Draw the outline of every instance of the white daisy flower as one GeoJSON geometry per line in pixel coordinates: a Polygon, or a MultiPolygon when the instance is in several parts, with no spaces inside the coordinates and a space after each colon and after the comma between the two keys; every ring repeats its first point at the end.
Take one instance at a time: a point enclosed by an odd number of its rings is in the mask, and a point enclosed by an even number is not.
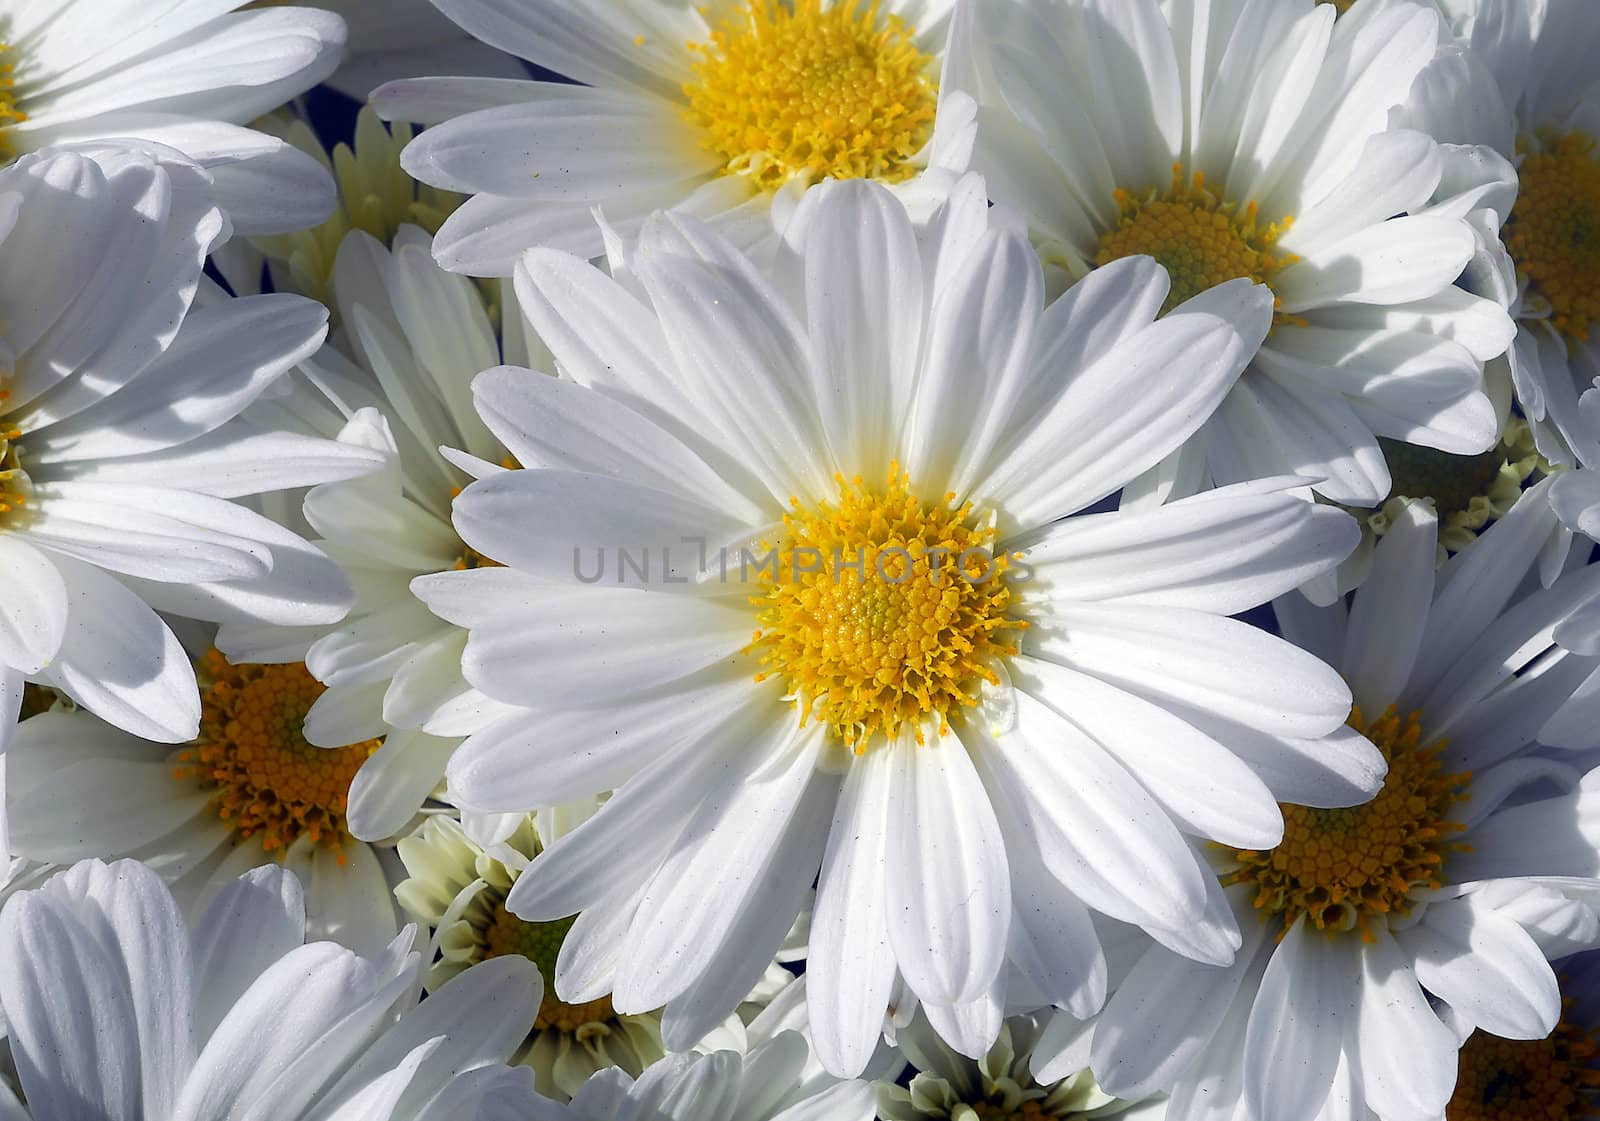
{"type": "MultiPolygon", "coordinates": [[[[524,922],[506,909],[505,900],[515,880],[543,850],[542,833],[553,839],[588,817],[596,806],[568,806],[534,815],[519,815],[512,831],[504,839],[485,844],[452,816],[430,815],[416,831],[400,841],[396,849],[409,875],[395,887],[395,896],[407,913],[431,933],[427,989],[433,990],[478,962],[514,953],[535,961],[543,977],[554,977],[556,959],[573,920],[539,923],[524,922]]],[[[547,986],[531,1036],[513,1060],[533,1068],[540,1093],[568,1101],[595,1072],[615,1065],[635,1077],[666,1054],[662,1043],[659,1010],[637,1015],[619,1015],[607,997],[576,1005],[564,1002],[547,986]]],[[[740,1009],[694,1048],[702,1051],[745,1046],[744,1018],[754,1018],[764,1003],[794,979],[776,962],[740,1009]]]]}
{"type": "Polygon", "coordinates": [[[217,643],[235,661],[302,661],[327,688],[310,713],[304,733],[311,742],[330,747],[388,734],[385,748],[370,758],[351,792],[350,829],[359,839],[378,840],[406,831],[423,801],[441,785],[446,761],[462,736],[502,710],[466,682],[460,670],[466,631],[436,616],[409,589],[416,577],[492,563],[463,542],[450,521],[451,500],[476,475],[517,465],[475,410],[469,385],[476,374],[503,361],[528,362],[543,351],[523,327],[514,299],[508,301],[504,344],[474,280],[442,271],[430,255],[430,238],[415,226],[401,226],[392,252],[366,233],[352,233],[341,246],[332,279],[342,326],[338,345],[325,348],[296,375],[288,396],[268,403],[290,423],[381,458],[383,469],[347,483],[313,488],[304,499],[304,517],[356,588],[356,605],[339,624],[311,628],[229,627],[217,643]]]}
{"type": "Polygon", "coordinates": [[[919,237],[905,209],[879,185],[839,182],[809,193],[796,214],[787,295],[708,227],[667,212],[606,275],[572,255],[535,250],[519,269],[517,293],[563,376],[494,369],[473,383],[480,414],[524,470],[491,473],[458,497],[453,521],[470,547],[507,566],[421,577],[412,586],[438,614],[468,629],[464,674],[508,713],[465,741],[446,770],[452,797],[474,811],[525,810],[616,788],[595,817],[553,844],[514,885],[507,907],[530,922],[581,915],[561,949],[555,989],[573,1003],[607,994],[625,1014],[664,1006],[668,1048],[685,1047],[730,1010],[763,972],[821,868],[808,969],[812,1029],[829,1070],[854,1075],[872,1053],[899,975],[921,1001],[961,1008],[963,1048],[982,1055],[999,1031],[1008,936],[1048,998],[1096,1007],[1105,979],[1091,908],[1140,924],[1204,960],[1230,961],[1238,935],[1182,832],[1254,846],[1280,838],[1279,799],[1343,805],[1369,797],[1382,771],[1375,749],[1343,729],[1350,694],[1326,665],[1229,616],[1329,569],[1356,541],[1352,519],[1292,494],[1300,479],[1266,481],[1134,515],[1059,520],[1098,502],[1184,441],[1225,394],[1270,323],[1270,293],[1245,280],[1211,290],[1157,321],[1167,276],[1147,257],[1104,270],[1046,307],[1040,265],[1022,232],[993,226],[981,181],[970,177],[919,237]]]}
{"type": "Polygon", "coordinates": [[[243,126],[317,84],[335,70],[345,45],[345,25],[336,15],[311,8],[277,6],[245,11],[248,0],[7,0],[0,12],[0,160],[63,143],[125,138],[178,150],[208,171],[219,202],[240,234],[280,233],[312,225],[326,218],[333,201],[332,183],[313,161],[279,139],[243,126]]]}
{"type": "Polygon", "coordinates": [[[991,1121],[1005,1118],[1020,1121],[1086,1121],[1115,1116],[1126,1121],[1164,1121],[1165,1105],[1159,1098],[1137,1104],[1119,1100],[1101,1091],[1087,1070],[1041,1084],[1031,1073],[1032,1050],[1042,1028],[1040,1015],[1008,1017],[993,1047],[978,1061],[953,1052],[920,1017],[898,1034],[897,1041],[918,1071],[906,1088],[890,1082],[879,1086],[879,1116],[886,1121],[991,1121]]]}
{"type": "Polygon", "coordinates": [[[741,241],[769,241],[805,187],[824,179],[866,178],[889,185],[921,211],[929,209],[966,167],[973,127],[971,100],[958,96],[939,106],[940,71],[953,0],[720,0],[703,6],[656,0],[435,0],[435,6],[481,40],[585,85],[454,78],[405,80],[374,90],[373,102],[383,116],[432,126],[406,149],[403,166],[420,181],[474,196],[441,228],[435,251],[445,268],[485,276],[509,276],[522,250],[545,245],[592,257],[603,248],[590,211],[601,206],[612,223],[629,232],[662,207],[716,222],[741,241]]]}
{"type": "Polygon", "coordinates": [[[804,1036],[794,1032],[781,1032],[743,1054],[729,1049],[707,1054],[674,1054],[652,1065],[636,1079],[614,1066],[593,1076],[568,1105],[543,1104],[531,1114],[531,1121],[874,1121],[874,1096],[871,1084],[861,1081],[833,1082],[820,1089],[798,1079],[811,1053],[804,1036]]]}
{"type": "Polygon", "coordinates": [[[5,720],[15,721],[24,675],[50,685],[128,732],[168,743],[195,736],[200,703],[188,657],[154,609],[198,619],[305,625],[336,622],[350,604],[350,585],[328,558],[295,535],[230,499],[366,473],[376,465],[372,452],[258,427],[238,417],[278,377],[317,348],[326,332],[326,311],[293,295],[216,300],[191,309],[207,253],[225,224],[199,171],[188,163],[112,146],[28,155],[0,173],[0,315],[5,374],[0,381],[0,550],[11,587],[0,632],[5,720]]]}
{"type": "Polygon", "coordinates": [[[1562,1013],[1555,975],[1546,961],[1584,948],[1597,938],[1594,904],[1600,897],[1600,770],[1588,774],[1537,750],[1541,726],[1571,693],[1593,690],[1600,659],[1563,649],[1551,636],[1577,608],[1600,593],[1600,569],[1591,567],[1516,601],[1552,517],[1542,486],[1435,577],[1436,519],[1425,505],[1413,502],[1377,548],[1373,572],[1346,613],[1342,604],[1319,612],[1292,595],[1279,603],[1284,632],[1339,663],[1356,697],[1353,720],[1384,753],[1389,771],[1375,800],[1345,809],[1285,807],[1285,839],[1274,848],[1212,849],[1245,940],[1231,968],[1202,967],[1155,946],[1141,958],[1090,1029],[1060,1014],[1036,1051],[1041,1078],[1076,1069],[1086,1058],[1106,1091],[1129,1096],[1169,1088],[1172,1121],[1254,1121],[1375,1114],[1385,1121],[1439,1121],[1453,1092],[1459,1042],[1473,1028],[1504,1039],[1544,1039],[1562,1013]]]}
{"type": "Polygon", "coordinates": [[[0,987],[13,1057],[32,1121],[82,1121],[87,1118],[205,1121],[221,1117],[267,1117],[283,1121],[455,1121],[535,1104],[526,1074],[501,1065],[526,1028],[541,987],[535,969],[516,959],[485,963],[414,1007],[420,962],[407,933],[368,958],[328,942],[306,942],[300,884],[283,869],[260,869],[230,884],[191,929],[158,876],[138,863],[86,861],[9,901],[0,916],[0,987]]]}
{"type": "Polygon", "coordinates": [[[1466,278],[1471,286],[1506,303],[1519,331],[1507,361],[1519,404],[1535,427],[1541,450],[1559,465],[1600,461],[1596,432],[1579,417],[1578,400],[1600,372],[1600,354],[1589,337],[1600,324],[1600,304],[1594,294],[1600,279],[1600,257],[1584,237],[1585,225],[1600,218],[1600,80],[1588,63],[1600,40],[1591,7],[1580,0],[1547,0],[1527,5],[1450,0],[1441,4],[1459,38],[1424,73],[1397,118],[1427,128],[1471,156],[1473,175],[1458,175],[1441,193],[1456,207],[1472,206],[1482,229],[1483,252],[1466,278]]]}
{"type": "Polygon", "coordinates": [[[1577,469],[1562,474],[1550,494],[1566,525],[1594,537],[1600,524],[1600,399],[1591,389],[1600,373],[1600,255],[1587,232],[1600,220],[1600,79],[1588,62],[1600,45],[1600,26],[1583,0],[1552,0],[1530,5],[1485,4],[1479,0],[1450,0],[1442,5],[1460,39],[1423,74],[1401,116],[1461,145],[1471,171],[1440,187],[1450,205],[1469,208],[1480,229],[1480,255],[1465,279],[1476,290],[1499,299],[1516,319],[1518,332],[1513,348],[1495,368],[1532,424],[1539,449],[1556,467],[1577,469]]]}
{"type": "Polygon", "coordinates": [[[1058,0],[1032,5],[1005,0],[959,10],[943,90],[971,92],[981,106],[973,167],[987,176],[994,199],[1021,209],[1045,258],[1072,277],[1132,254],[1149,253],[1174,275],[1169,306],[1228,279],[1245,276],[1271,286],[1276,312],[1272,331],[1213,419],[1126,496],[1155,500],[1254,477],[1295,473],[1311,478],[1316,492],[1338,503],[1373,507],[1391,495],[1391,477],[1379,438],[1465,455],[1485,452],[1498,440],[1498,417],[1484,389],[1483,363],[1507,350],[1514,329],[1496,303],[1452,286],[1475,251],[1472,227],[1458,214],[1424,211],[1446,168],[1435,141],[1420,132],[1385,130],[1385,118],[1435,51],[1441,22],[1431,9],[1407,0],[1363,0],[1335,21],[1335,7],[1306,0],[1217,5],[1194,2],[1058,0]]]}
{"type": "Polygon", "coordinates": [[[340,15],[348,26],[349,49],[346,58],[326,84],[363,103],[372,90],[384,83],[395,79],[450,75],[483,78],[527,78],[528,71],[518,59],[476,40],[439,11],[429,0],[316,0],[319,5],[340,15]]]}
{"type": "Polygon", "coordinates": [[[22,721],[7,758],[12,853],[31,860],[65,865],[92,856],[137,858],[163,874],[187,909],[194,913],[246,870],[281,862],[298,874],[305,885],[311,934],[372,954],[393,939],[400,925],[378,849],[351,838],[346,816],[348,791],[363,765],[385,746],[376,738],[329,748],[311,746],[301,732],[307,713],[324,690],[301,663],[232,665],[213,648],[195,661],[201,687],[200,731],[193,742],[177,747],[132,736],[81,712],[51,710],[22,721]]]}

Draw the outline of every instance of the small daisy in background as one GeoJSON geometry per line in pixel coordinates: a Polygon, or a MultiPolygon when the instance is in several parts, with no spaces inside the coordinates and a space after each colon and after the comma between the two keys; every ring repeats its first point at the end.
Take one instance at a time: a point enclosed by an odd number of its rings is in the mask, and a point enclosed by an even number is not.
{"type": "Polygon", "coordinates": [[[385,744],[360,771],[350,795],[349,826],[356,837],[376,842],[406,832],[425,800],[439,791],[448,757],[461,738],[503,711],[461,676],[466,631],[432,613],[410,588],[416,578],[493,563],[463,541],[450,521],[451,500],[476,477],[517,467],[516,460],[475,411],[470,382],[477,373],[505,361],[549,365],[509,290],[498,330],[478,283],[437,267],[427,234],[417,226],[399,226],[392,250],[364,231],[351,232],[341,245],[332,277],[341,328],[335,340],[302,365],[281,393],[257,406],[256,419],[339,440],[340,445],[381,460],[383,468],[342,485],[311,488],[300,510],[279,511],[287,524],[306,522],[355,587],[355,607],[338,624],[314,627],[232,626],[219,631],[216,644],[237,662],[303,662],[327,690],[312,709],[304,732],[310,742],[331,747],[383,736],[385,744]]]}
{"type": "MultiPolygon", "coordinates": [[[[404,910],[431,934],[429,951],[432,962],[424,982],[429,992],[479,961],[515,953],[536,962],[543,978],[554,977],[556,959],[574,920],[531,924],[513,915],[504,904],[512,885],[549,842],[587,819],[596,807],[593,803],[520,816],[504,839],[474,838],[483,828],[470,830],[448,815],[430,815],[416,831],[398,843],[397,850],[409,876],[396,885],[395,895],[404,910]]],[[[614,1066],[635,1077],[664,1057],[660,1010],[632,1015],[618,1014],[607,996],[580,1004],[562,1002],[548,983],[529,1039],[512,1060],[534,1069],[540,1093],[562,1100],[570,1099],[595,1072],[614,1066]]],[[[746,1048],[745,1022],[795,978],[775,962],[746,1001],[694,1049],[746,1048]]],[[[803,946],[780,955],[780,959],[803,957],[803,946]]]]}
{"type": "Polygon", "coordinates": [[[1600,428],[1592,389],[1600,373],[1600,296],[1600,257],[1590,232],[1600,223],[1600,82],[1590,62],[1600,46],[1600,30],[1591,7],[1580,0],[1555,0],[1527,5],[1452,0],[1442,6],[1458,39],[1422,74],[1397,119],[1431,131],[1458,146],[1464,171],[1440,187],[1445,203],[1470,210],[1480,230],[1480,254],[1463,279],[1467,286],[1504,304],[1517,323],[1515,344],[1492,368],[1530,423],[1540,454],[1562,471],[1550,496],[1568,526],[1592,538],[1600,529],[1600,474],[1600,428]]]}
{"type": "Polygon", "coordinates": [[[1183,833],[1268,848],[1282,836],[1278,800],[1348,805],[1371,796],[1383,774],[1377,750],[1344,727],[1350,695],[1333,670],[1281,641],[1229,617],[1331,569],[1357,540],[1349,516],[1296,497],[1297,479],[1251,484],[1140,513],[1058,520],[1099,501],[1185,440],[1227,392],[1271,323],[1270,293],[1246,280],[1219,287],[1157,319],[1167,276],[1147,257],[1102,270],[1046,308],[1040,264],[1021,232],[996,224],[975,176],[920,235],[899,200],[877,184],[833,183],[808,194],[792,224],[799,284],[786,296],[711,228],[668,212],[611,259],[612,275],[554,250],[530,253],[517,275],[517,292],[562,376],[499,368],[473,382],[480,413],[523,470],[488,470],[456,500],[453,522],[471,548],[500,564],[421,578],[412,587],[443,617],[468,630],[463,672],[506,711],[456,750],[446,770],[451,797],[474,812],[524,811],[617,789],[595,816],[552,844],[513,885],[506,906],[529,922],[578,917],[556,962],[556,994],[576,1004],[606,995],[625,1014],[663,1007],[668,1048],[688,1047],[735,1007],[767,968],[820,872],[807,971],[811,1034],[828,1070],[854,1076],[874,1051],[891,1002],[921,1001],[939,1032],[970,1056],[985,1054],[1001,1027],[1010,939],[1046,997],[1091,1012],[1104,997],[1105,967],[1090,911],[1116,915],[1208,962],[1230,962],[1240,933],[1183,833]],[[764,573],[741,567],[740,549],[769,557],[764,573]],[[939,576],[936,548],[964,560],[939,576]],[[649,568],[623,576],[621,550],[649,568]]]}
{"type": "Polygon", "coordinates": [[[373,103],[384,117],[431,126],[404,152],[403,166],[421,182],[474,196],[440,229],[435,253],[446,268],[481,276],[509,276],[522,250],[549,246],[593,258],[603,247],[590,212],[598,206],[621,231],[632,232],[654,210],[669,209],[706,220],[743,243],[770,243],[805,188],[825,179],[866,179],[887,185],[925,215],[966,168],[974,126],[969,98],[940,98],[940,73],[953,0],[735,0],[702,7],[662,0],[620,0],[613,6],[537,0],[512,7],[493,0],[437,0],[437,8],[482,41],[584,85],[457,78],[410,78],[374,90],[373,103]]]}
{"type": "Polygon", "coordinates": [[[1077,1121],[1113,1117],[1129,1121],[1164,1121],[1165,1105],[1159,1098],[1138,1104],[1117,1099],[1099,1089],[1088,1071],[1080,1071],[1054,1081],[1040,1083],[1031,1072],[1032,1048],[1039,1037],[1046,1017],[1032,1014],[1007,1018],[992,1048],[977,1061],[955,1052],[920,1017],[897,1034],[896,1041],[917,1071],[906,1087],[889,1083],[879,1086],[879,1116],[885,1121],[986,1121],[1015,1118],[1025,1121],[1077,1121]]]}
{"type": "Polygon", "coordinates": [[[431,188],[410,178],[400,167],[399,155],[414,133],[408,125],[385,126],[368,105],[357,113],[354,133],[350,141],[326,149],[304,118],[284,111],[260,122],[258,126],[272,131],[321,163],[337,183],[337,202],[331,216],[321,224],[284,234],[233,239],[213,256],[233,292],[243,295],[259,291],[268,282],[272,290],[293,292],[317,299],[338,315],[338,302],[332,290],[337,253],[350,232],[359,229],[389,248],[403,226],[418,226],[431,235],[464,200],[464,196],[431,188]]]}
{"type": "Polygon", "coordinates": [[[346,44],[346,25],[337,15],[311,7],[250,6],[247,0],[59,0],[6,5],[0,37],[0,162],[47,146],[115,139],[182,154],[203,168],[233,229],[240,234],[276,234],[311,226],[325,219],[333,204],[333,182],[308,156],[278,138],[246,126],[327,78],[339,63],[346,44]]]}
{"type": "Polygon", "coordinates": [[[1384,1121],[1437,1121],[1454,1092],[1459,1042],[1475,1029],[1503,1040],[1543,1040],[1556,1028],[1563,1008],[1549,960],[1588,948],[1600,939],[1600,780],[1572,765],[1585,757],[1542,748],[1543,729],[1571,695],[1593,692],[1600,658],[1565,650],[1551,635],[1600,594],[1600,570],[1591,567],[1519,599],[1553,516],[1545,499],[1546,482],[1436,577],[1437,522],[1430,508],[1414,502],[1377,547],[1372,573],[1349,608],[1312,609],[1296,596],[1278,602],[1284,632],[1341,667],[1357,701],[1351,720],[1381,749],[1388,769],[1374,800],[1346,808],[1286,807],[1283,843],[1264,850],[1210,849],[1245,941],[1229,969],[1205,968],[1155,946],[1137,962],[1091,1026],[1059,1013],[1035,1051],[1037,1075],[1069,1073],[1086,1059],[1108,1092],[1136,1095],[1166,1088],[1172,1121],[1308,1119],[1376,1115],[1384,1121]]]}
{"type": "Polygon", "coordinates": [[[1359,0],[1336,20],[1335,7],[1306,0],[1222,6],[1191,2],[1055,0],[1037,5],[1001,0],[958,10],[943,91],[976,96],[980,123],[972,166],[989,180],[991,197],[1023,213],[1045,260],[1071,279],[1132,254],[1151,254],[1173,274],[1164,309],[1231,278],[1250,277],[1274,293],[1274,326],[1224,403],[1194,437],[1131,485],[1124,503],[1165,500],[1220,483],[1284,474],[1307,476],[1315,493],[1347,506],[1377,506],[1396,492],[1382,441],[1457,454],[1487,453],[1499,440],[1500,417],[1484,386],[1484,363],[1504,353],[1515,330],[1499,304],[1453,286],[1476,248],[1472,227],[1459,215],[1427,208],[1448,166],[1433,138],[1419,131],[1385,129],[1385,119],[1435,52],[1442,29],[1432,8],[1405,0],[1359,0]]]}
{"type": "Polygon", "coordinates": [[[7,758],[12,854],[30,861],[60,865],[92,857],[138,859],[164,877],[185,909],[193,914],[249,868],[282,864],[297,874],[304,886],[309,934],[372,954],[392,940],[401,926],[378,850],[351,837],[347,819],[348,792],[358,772],[383,745],[379,737],[325,749],[308,743],[303,732],[307,714],[325,690],[300,663],[234,665],[213,648],[195,658],[202,707],[197,738],[180,746],[141,739],[60,703],[21,722],[7,758]]]}
{"type": "Polygon", "coordinates": [[[0,384],[0,548],[9,582],[0,630],[6,721],[15,721],[24,677],[45,684],[132,734],[173,744],[195,736],[200,704],[190,659],[158,611],[214,622],[252,621],[291,626],[334,623],[352,602],[350,585],[331,560],[308,543],[235,500],[370,472],[382,462],[373,452],[248,423],[239,415],[323,341],[328,314],[314,301],[278,294],[242,299],[211,298],[201,268],[226,225],[203,172],[175,156],[152,157],[129,146],[107,145],[27,155],[1,172],[0,335],[7,358],[0,384]]]}
{"type": "Polygon", "coordinates": [[[296,877],[279,868],[260,869],[230,884],[191,926],[157,875],[137,862],[86,861],[9,900],[0,916],[0,1001],[20,1082],[31,1121],[80,1121],[97,1118],[203,1121],[225,1116],[270,1117],[277,1121],[453,1121],[466,1117],[527,1116],[538,1106],[526,1073],[502,1065],[525,1031],[541,990],[536,970],[515,958],[484,964],[416,1007],[421,962],[406,931],[386,948],[365,957],[330,942],[305,941],[303,902],[296,877]]]}

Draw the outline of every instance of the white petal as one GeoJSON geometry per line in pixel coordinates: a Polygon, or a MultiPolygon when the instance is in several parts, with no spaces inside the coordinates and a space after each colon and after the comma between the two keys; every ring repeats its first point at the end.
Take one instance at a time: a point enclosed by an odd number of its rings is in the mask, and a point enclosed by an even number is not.
{"type": "Polygon", "coordinates": [[[918,746],[906,733],[896,743],[868,749],[893,751],[898,806],[891,807],[888,845],[893,871],[888,880],[889,931],[897,962],[910,987],[925,999],[948,1004],[976,999],[989,985],[1002,965],[1010,913],[1010,881],[1001,834],[989,798],[960,739],[953,732],[918,746]]]}
{"type": "Polygon", "coordinates": [[[1422,640],[1432,600],[1437,549],[1437,516],[1428,505],[1410,501],[1375,549],[1372,571],[1355,598],[1348,620],[1344,652],[1340,662],[1354,699],[1368,720],[1378,719],[1390,705],[1397,702],[1410,677],[1422,640]]]}
{"type": "Polygon", "coordinates": [[[821,869],[811,931],[806,990],[811,1028],[818,1058],[826,1069],[855,1074],[864,1069],[881,1037],[896,973],[895,957],[889,941],[887,899],[889,819],[894,776],[891,751],[875,749],[852,761],[841,792],[821,869]]]}
{"type": "Polygon", "coordinates": [[[1346,945],[1336,945],[1302,919],[1292,926],[1272,954],[1254,1002],[1246,1032],[1245,1049],[1246,1099],[1253,1114],[1260,1117],[1314,1117],[1326,1099],[1338,1065],[1345,1022],[1354,1020],[1360,1001],[1354,949],[1346,945]]]}
{"type": "Polygon", "coordinates": [[[1562,1013],[1561,995],[1556,977],[1535,940],[1514,921],[1486,907],[1474,907],[1468,899],[1429,905],[1421,924],[1397,936],[1401,946],[1413,957],[1417,978],[1425,988],[1486,1032],[1508,1039],[1543,1039],[1553,1031],[1562,1013]]]}
{"type": "Polygon", "coordinates": [[[1443,1113],[1456,1083],[1458,1041],[1429,1005],[1407,960],[1386,930],[1375,929],[1373,942],[1362,947],[1361,1001],[1356,1037],[1359,1065],[1367,1103],[1379,1116],[1395,1121],[1436,1121],[1443,1113]]]}

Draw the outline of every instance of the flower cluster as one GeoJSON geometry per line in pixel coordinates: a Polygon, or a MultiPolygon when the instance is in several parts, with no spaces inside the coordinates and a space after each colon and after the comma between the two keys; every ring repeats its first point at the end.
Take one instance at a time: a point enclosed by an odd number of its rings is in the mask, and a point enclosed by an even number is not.
{"type": "Polygon", "coordinates": [[[1600,1115],[1600,9],[1586,0],[0,0],[0,948],[0,1121],[1584,1121],[1600,1115]]]}

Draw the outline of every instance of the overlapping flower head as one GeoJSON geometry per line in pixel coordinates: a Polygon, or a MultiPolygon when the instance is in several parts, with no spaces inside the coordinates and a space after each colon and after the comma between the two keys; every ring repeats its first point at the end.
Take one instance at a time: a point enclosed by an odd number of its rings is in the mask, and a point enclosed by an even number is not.
{"type": "Polygon", "coordinates": [[[327,0],[333,14],[271,0],[65,0],[0,10],[0,543],[11,591],[1,598],[0,879],[0,1117],[22,1120],[484,1121],[1577,1121],[1600,1114],[1600,568],[1597,199],[1596,14],[1581,0],[327,0]]]}

